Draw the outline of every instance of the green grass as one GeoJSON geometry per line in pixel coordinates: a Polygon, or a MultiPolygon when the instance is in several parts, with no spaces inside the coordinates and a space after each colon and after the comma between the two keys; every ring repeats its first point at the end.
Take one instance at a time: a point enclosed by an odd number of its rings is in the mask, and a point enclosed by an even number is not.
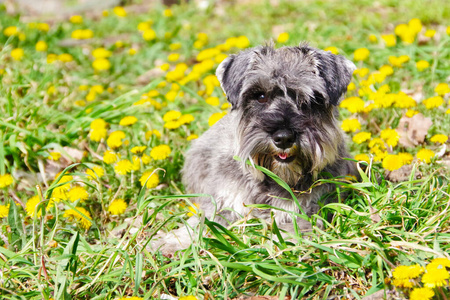
{"type": "MultiPolygon", "coordinates": [[[[418,264],[425,267],[435,257],[448,257],[450,241],[448,153],[445,146],[430,140],[436,134],[449,135],[449,93],[443,94],[444,104],[428,109],[422,100],[437,96],[436,85],[447,82],[450,75],[450,36],[446,33],[450,12],[448,1],[383,1],[281,1],[277,7],[267,1],[255,4],[232,5],[220,2],[203,11],[190,4],[172,7],[173,17],[163,16],[164,7],[155,6],[150,12],[118,17],[110,10],[107,15],[96,19],[85,17],[81,25],[67,21],[51,23],[49,32],[40,30],[19,16],[7,15],[3,7],[0,12],[0,141],[0,175],[10,174],[14,181],[7,185],[5,177],[0,177],[0,294],[2,299],[115,299],[130,296],[152,299],[167,294],[177,297],[191,295],[199,299],[230,299],[243,295],[271,295],[283,300],[285,295],[297,299],[328,299],[334,297],[357,299],[382,290],[393,291],[392,272],[396,266],[418,264]],[[295,241],[284,240],[276,224],[257,220],[243,220],[226,229],[208,219],[204,221],[190,248],[167,258],[150,247],[150,241],[159,230],[167,231],[184,225],[196,199],[183,188],[179,174],[191,134],[200,135],[209,128],[208,121],[212,115],[226,111],[226,100],[219,86],[205,83],[218,65],[218,60],[201,69],[191,81],[178,85],[198,63],[197,56],[203,49],[220,48],[223,55],[238,52],[241,46],[256,46],[278,36],[282,32],[289,32],[289,40],[276,46],[295,45],[305,40],[317,48],[336,47],[342,55],[352,60],[355,49],[369,48],[368,60],[355,62],[359,68],[368,68],[370,74],[376,74],[382,65],[390,65],[389,56],[407,55],[409,60],[380,81],[368,85],[366,77],[354,76],[355,90],[349,91],[347,97],[361,96],[366,106],[374,100],[387,101],[380,91],[388,86],[392,95],[402,91],[416,98],[415,110],[432,121],[424,139],[411,148],[399,143],[389,146],[386,139],[381,140],[381,152],[368,141],[358,144],[351,140],[359,130],[371,133],[371,141],[380,137],[383,129],[397,129],[408,109],[392,105],[355,113],[341,108],[341,119],[357,118],[362,128],[347,134],[351,155],[364,154],[373,155],[370,164],[360,163],[362,181],[339,181],[339,189],[351,192],[346,202],[327,205],[311,218],[313,224],[320,220],[325,223],[324,229],[314,225],[311,233],[298,236],[295,241]],[[102,158],[110,147],[107,141],[111,131],[123,130],[122,145],[113,149],[124,159],[132,160],[135,154],[140,162],[124,175],[117,174],[116,163],[106,164],[102,158]],[[412,173],[399,182],[391,182],[383,164],[384,154],[410,153],[412,173]],[[407,23],[413,18],[421,19],[423,28],[412,44],[405,44],[398,35],[394,47],[386,47],[380,35],[393,34],[397,24],[407,23]],[[185,63],[188,69],[178,81],[170,82],[160,67],[172,52],[180,54],[179,61],[169,63],[171,72],[178,63],[185,63]],[[103,46],[111,52],[109,70],[98,71],[93,68],[92,50],[103,46]],[[172,109],[195,119],[173,129],[165,128],[164,115],[172,109]],[[92,121],[100,118],[107,122],[107,135],[100,141],[92,141],[90,132],[92,121]],[[168,145],[171,151],[167,158],[143,162],[157,145],[168,145]],[[157,38],[146,42],[138,30],[138,23],[150,21],[157,38]],[[145,171],[155,171],[160,178],[152,188],[142,188],[141,177],[145,171]],[[91,29],[94,36],[88,40],[72,40],[71,33],[77,29],[91,29]],[[108,210],[114,199],[125,199],[127,210],[114,215],[108,210]],[[48,54],[71,54],[73,61],[48,63],[48,54]],[[419,149],[430,149],[437,155],[428,162],[420,161],[419,149]],[[105,174],[95,180],[88,177],[86,171],[100,166],[105,174]],[[247,37],[235,46],[224,48],[227,38],[243,36],[247,37]],[[137,122],[129,127],[118,124],[124,116],[136,116],[137,122]],[[48,44],[48,51],[37,52],[34,45],[41,39],[48,44]],[[24,58],[15,61],[11,52],[16,47],[24,50],[24,58]],[[418,60],[428,60],[430,67],[421,72],[415,67],[418,60]],[[218,97],[221,105],[213,106],[204,102],[209,96],[218,97]],[[77,185],[85,188],[87,196],[70,194],[77,185]],[[202,31],[209,39],[199,48],[196,42],[202,31]],[[8,37],[3,30],[15,25],[19,32],[8,37]],[[129,151],[136,146],[148,146],[141,155],[129,151]],[[428,28],[438,31],[432,39],[423,36],[428,28]],[[52,151],[63,156],[55,162],[48,158],[52,151]],[[146,97],[153,100],[140,106],[133,104],[146,97]],[[98,85],[104,89],[92,96],[91,88],[98,85]],[[369,85],[372,93],[359,94],[369,85]],[[330,224],[324,216],[335,213],[330,224]],[[370,43],[368,35],[374,35],[378,40],[370,43]],[[149,133],[157,129],[161,136],[149,133]],[[173,100],[168,93],[178,93],[173,100]],[[175,42],[180,49],[171,50],[175,42]],[[141,76],[151,69],[152,75],[141,76]]],[[[445,287],[434,289],[438,299],[449,298],[448,280],[445,287]]],[[[412,289],[398,287],[396,291],[407,298],[412,289]]],[[[416,286],[424,285],[417,278],[416,286]]]]}

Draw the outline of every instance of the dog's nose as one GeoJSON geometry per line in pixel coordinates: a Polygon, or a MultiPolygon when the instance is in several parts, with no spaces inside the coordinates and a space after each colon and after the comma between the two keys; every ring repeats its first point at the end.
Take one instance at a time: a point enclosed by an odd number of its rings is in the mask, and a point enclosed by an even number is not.
{"type": "Polygon", "coordinates": [[[283,129],[284,130],[279,130],[273,134],[272,138],[276,146],[281,149],[286,149],[292,147],[292,146],[294,142],[294,135],[292,131],[283,129]]]}

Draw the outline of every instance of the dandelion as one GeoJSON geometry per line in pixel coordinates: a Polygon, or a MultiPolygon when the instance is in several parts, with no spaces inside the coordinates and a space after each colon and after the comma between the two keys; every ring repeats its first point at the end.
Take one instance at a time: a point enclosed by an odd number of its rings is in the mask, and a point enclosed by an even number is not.
{"type": "Polygon", "coordinates": [[[74,186],[73,188],[68,191],[67,198],[72,202],[76,202],[74,201],[80,200],[80,202],[83,202],[88,199],[89,195],[87,191],[84,187],[80,186],[74,186]]]}
{"type": "Polygon", "coordinates": [[[165,9],[163,12],[163,16],[166,17],[172,17],[173,15],[173,13],[171,9],[165,9]]]}
{"type": "Polygon", "coordinates": [[[98,166],[95,166],[91,169],[87,169],[85,173],[88,175],[88,179],[93,180],[100,178],[104,175],[104,171],[102,167],[98,166]]]}
{"type": "Polygon", "coordinates": [[[58,161],[61,157],[61,153],[53,151],[51,153],[50,151],[48,158],[49,160],[58,161]]]}
{"type": "Polygon", "coordinates": [[[6,27],[3,31],[3,34],[8,37],[15,35],[17,35],[19,32],[18,28],[15,26],[8,26],[10,27],[6,27]]]}
{"type": "Polygon", "coordinates": [[[3,218],[8,216],[9,212],[9,204],[7,205],[0,205],[0,218],[3,218]]]}
{"type": "Polygon", "coordinates": [[[353,73],[353,74],[358,76],[362,78],[368,75],[370,71],[368,68],[360,68],[356,69],[353,73]]]}
{"type": "Polygon", "coordinates": [[[124,126],[129,126],[134,124],[139,120],[134,116],[127,116],[123,118],[122,118],[119,123],[119,125],[124,126]]]}
{"type": "Polygon", "coordinates": [[[447,142],[448,138],[448,136],[443,134],[437,134],[433,136],[430,139],[431,142],[443,144],[447,142]]]}
{"type": "Polygon", "coordinates": [[[280,33],[277,38],[277,43],[286,43],[289,39],[289,34],[286,32],[282,32],[284,33],[280,33]]]}
{"type": "Polygon", "coordinates": [[[342,130],[343,130],[346,132],[354,132],[361,129],[361,125],[358,119],[353,118],[351,119],[344,119],[341,125],[342,130]]]}
{"type": "Polygon", "coordinates": [[[393,70],[392,66],[388,65],[384,65],[380,67],[379,72],[385,75],[385,76],[389,76],[393,74],[394,72],[394,68],[393,70]]]}
{"type": "Polygon", "coordinates": [[[220,101],[218,97],[209,97],[204,101],[208,104],[212,106],[218,106],[220,105],[220,101]]]}
{"type": "Polygon", "coordinates": [[[179,61],[180,55],[179,53],[171,53],[167,58],[168,61],[171,62],[176,62],[178,59],[179,61]]]}
{"type": "Polygon", "coordinates": [[[141,184],[142,187],[146,186],[148,189],[155,188],[159,183],[159,177],[157,173],[153,171],[147,171],[146,173],[145,171],[139,180],[141,184]]]}
{"type": "Polygon", "coordinates": [[[245,36],[239,36],[236,41],[236,42],[235,46],[240,49],[244,49],[249,47],[250,46],[250,42],[248,38],[245,36]]]}
{"type": "Polygon", "coordinates": [[[386,141],[387,145],[394,147],[397,145],[399,138],[400,137],[398,133],[395,129],[385,129],[381,131],[380,135],[382,139],[386,141]]]}
{"type": "Polygon", "coordinates": [[[42,41],[38,41],[35,46],[36,51],[40,52],[44,52],[47,51],[48,47],[47,43],[46,42],[41,40],[42,41]]]}
{"type": "Polygon", "coordinates": [[[420,149],[416,155],[416,157],[421,161],[427,163],[427,164],[431,162],[431,160],[434,156],[435,154],[432,150],[426,149],[420,149]]]}
{"type": "Polygon", "coordinates": [[[10,54],[13,59],[17,61],[23,60],[22,59],[24,56],[24,50],[21,48],[16,48],[12,50],[10,54]]]}
{"type": "Polygon", "coordinates": [[[164,122],[167,122],[177,120],[181,117],[182,113],[178,111],[171,110],[164,114],[163,119],[164,122]]]}
{"type": "Polygon", "coordinates": [[[75,24],[79,24],[83,23],[83,17],[80,15],[74,15],[69,18],[71,19],[69,19],[71,23],[75,24]]]}
{"type": "Polygon", "coordinates": [[[440,83],[435,87],[434,91],[440,96],[443,96],[448,93],[450,93],[450,86],[446,83],[440,83]]]}
{"type": "Polygon", "coordinates": [[[113,12],[116,16],[121,17],[126,17],[127,15],[127,13],[124,7],[120,6],[117,6],[113,8],[113,12]]]}
{"type": "Polygon", "coordinates": [[[226,112],[221,112],[219,113],[215,113],[210,116],[208,120],[208,124],[209,126],[213,126],[216,123],[222,118],[226,115],[226,112]]]}
{"type": "Polygon", "coordinates": [[[366,60],[369,56],[370,55],[370,51],[366,48],[358,48],[360,49],[356,49],[353,54],[354,56],[354,60],[357,61],[362,61],[366,60]]]}
{"type": "Polygon", "coordinates": [[[150,28],[146,30],[142,33],[142,36],[145,41],[151,41],[155,39],[156,39],[156,32],[152,29],[150,28]]]}
{"type": "Polygon", "coordinates": [[[381,39],[382,38],[384,42],[387,47],[392,47],[396,45],[396,39],[395,35],[391,34],[387,34],[389,35],[381,35],[381,39]]]}
{"type": "Polygon", "coordinates": [[[71,34],[71,38],[81,40],[93,38],[94,34],[92,30],[88,29],[76,29],[78,30],[74,30],[71,34]]]}
{"type": "Polygon", "coordinates": [[[107,164],[111,164],[116,162],[118,158],[118,155],[115,153],[109,150],[106,150],[103,156],[103,161],[107,164]]]}
{"type": "Polygon", "coordinates": [[[427,109],[431,109],[436,108],[444,104],[444,99],[440,96],[435,96],[430,98],[429,98],[422,101],[422,102],[426,107],[427,109]]]}
{"type": "Polygon", "coordinates": [[[424,272],[424,268],[417,264],[409,266],[403,266],[403,265],[396,267],[392,273],[394,278],[393,283],[394,286],[399,287],[411,288],[413,286],[413,282],[410,280],[418,277],[424,272]]]}
{"type": "Polygon", "coordinates": [[[427,272],[423,275],[421,280],[425,287],[432,288],[439,287],[447,285],[447,281],[450,277],[450,275],[448,271],[444,268],[443,269],[433,268],[429,269],[427,266],[427,272]]]}
{"type": "Polygon", "coordinates": [[[76,207],[76,209],[70,209],[64,212],[63,217],[68,219],[70,221],[74,221],[78,222],[81,227],[85,229],[89,229],[91,226],[91,221],[88,219],[92,219],[91,215],[90,215],[89,211],[88,211],[82,207],[76,207]]]}
{"type": "Polygon", "coordinates": [[[437,269],[442,268],[440,269],[450,268],[450,259],[441,257],[442,258],[436,258],[434,259],[426,266],[427,270],[430,269],[439,268],[437,269]]]}
{"type": "Polygon", "coordinates": [[[419,111],[410,109],[408,109],[408,110],[405,114],[406,117],[411,118],[415,115],[419,113],[419,111]]]}
{"type": "Polygon", "coordinates": [[[167,158],[170,155],[171,151],[170,147],[167,145],[160,145],[155,147],[151,150],[150,155],[154,160],[163,160],[167,158]]]}
{"type": "Polygon", "coordinates": [[[429,29],[425,31],[424,36],[430,38],[434,37],[435,33],[436,35],[436,30],[430,29],[429,29]]]}
{"type": "Polygon", "coordinates": [[[195,296],[191,295],[187,295],[189,296],[184,296],[179,298],[178,300],[198,300],[195,296]]]}
{"type": "Polygon", "coordinates": [[[361,98],[357,97],[350,97],[345,99],[340,103],[340,107],[346,109],[352,113],[356,113],[361,112],[364,110],[365,103],[361,98]]]}
{"type": "Polygon", "coordinates": [[[116,174],[121,175],[125,175],[133,170],[133,165],[129,160],[125,159],[117,162],[116,166],[114,168],[116,174]]]}
{"type": "Polygon", "coordinates": [[[399,155],[388,155],[384,157],[382,164],[383,168],[387,170],[392,171],[399,169],[403,166],[403,161],[397,156],[399,155]]]}
{"type": "Polygon", "coordinates": [[[182,124],[182,125],[191,123],[195,119],[193,115],[189,114],[185,114],[181,116],[178,120],[179,123],[182,124]]]}
{"type": "Polygon", "coordinates": [[[352,139],[354,143],[360,144],[364,142],[369,140],[371,137],[371,133],[367,132],[358,132],[352,139]]]}
{"type": "Polygon", "coordinates": [[[94,49],[91,53],[92,56],[97,59],[107,58],[111,56],[112,54],[112,52],[102,47],[94,49]]]}
{"type": "Polygon", "coordinates": [[[333,54],[337,55],[339,52],[338,48],[334,46],[332,46],[325,48],[324,51],[327,51],[332,53],[333,54]]]}
{"type": "Polygon", "coordinates": [[[404,152],[399,152],[401,153],[397,153],[399,154],[397,155],[402,162],[402,164],[411,164],[414,158],[410,153],[404,152]]]}
{"type": "Polygon", "coordinates": [[[103,139],[106,138],[107,134],[107,129],[105,128],[102,128],[98,129],[91,129],[90,132],[90,136],[89,134],[90,140],[91,140],[95,142],[99,142],[103,139]]]}
{"type": "Polygon", "coordinates": [[[198,139],[198,135],[194,134],[189,135],[186,139],[188,141],[195,140],[193,139],[198,139]]]}
{"type": "MultiPolygon", "coordinates": [[[[25,208],[26,211],[28,216],[33,217],[35,216],[35,212],[36,208],[40,202],[41,200],[39,196],[37,195],[28,199],[25,208]]],[[[41,210],[39,209],[36,216],[39,218],[41,215],[41,210]]]]}
{"type": "Polygon", "coordinates": [[[432,299],[435,293],[434,292],[432,289],[426,287],[424,288],[416,288],[411,291],[409,300],[428,300],[432,299]]]}
{"type": "Polygon", "coordinates": [[[108,208],[108,212],[109,212],[113,215],[119,215],[123,214],[126,210],[127,206],[127,204],[124,200],[119,198],[120,199],[116,199],[111,202],[108,208]]]}
{"type": "Polygon", "coordinates": [[[422,60],[416,62],[416,68],[417,68],[419,72],[421,72],[426,69],[429,68],[430,65],[428,61],[422,60]]]}
{"type": "Polygon", "coordinates": [[[360,161],[364,161],[369,163],[370,161],[370,157],[366,154],[359,154],[354,156],[355,160],[360,161]]]}
{"type": "Polygon", "coordinates": [[[376,41],[378,40],[376,35],[372,34],[371,33],[368,37],[369,42],[374,43],[378,42],[376,41]]]}
{"type": "Polygon", "coordinates": [[[105,71],[110,69],[111,68],[111,64],[109,60],[105,58],[98,58],[100,59],[95,59],[92,63],[92,67],[97,71],[105,71]]]}
{"type": "Polygon", "coordinates": [[[12,184],[13,182],[13,178],[10,174],[6,174],[4,175],[0,175],[0,188],[3,188],[8,186],[12,184]]]}
{"type": "Polygon", "coordinates": [[[131,147],[130,152],[134,154],[141,153],[148,147],[146,146],[136,146],[132,148],[131,147]]]}
{"type": "Polygon", "coordinates": [[[112,149],[120,147],[122,144],[122,139],[126,138],[125,137],[125,133],[122,131],[113,131],[109,136],[107,140],[107,145],[112,149]]]}

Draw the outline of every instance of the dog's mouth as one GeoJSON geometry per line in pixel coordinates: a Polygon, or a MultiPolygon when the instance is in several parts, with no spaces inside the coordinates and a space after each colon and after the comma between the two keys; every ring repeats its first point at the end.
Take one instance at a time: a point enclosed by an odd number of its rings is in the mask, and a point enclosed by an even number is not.
{"type": "Polygon", "coordinates": [[[278,153],[275,155],[275,159],[280,162],[284,163],[288,163],[292,162],[295,158],[295,156],[288,153],[287,153],[281,152],[283,153],[278,153]]]}

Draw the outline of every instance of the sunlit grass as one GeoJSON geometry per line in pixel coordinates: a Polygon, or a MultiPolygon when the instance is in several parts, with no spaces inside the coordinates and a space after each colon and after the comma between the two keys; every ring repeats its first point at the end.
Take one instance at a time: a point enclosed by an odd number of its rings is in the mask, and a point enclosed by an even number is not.
{"type": "Polygon", "coordinates": [[[158,298],[161,294],[223,299],[233,298],[242,294],[275,295],[281,297],[324,299],[334,296],[354,298],[384,290],[396,290],[408,297],[449,297],[448,278],[440,280],[435,272],[436,259],[441,258],[438,269],[448,273],[449,234],[448,139],[450,128],[449,80],[450,72],[450,6],[445,2],[385,1],[280,2],[275,8],[267,3],[230,6],[218,3],[201,12],[192,4],[168,8],[156,7],[147,13],[132,13],[121,7],[105,11],[99,19],[78,15],[62,22],[26,22],[1,10],[0,47],[0,216],[1,220],[0,263],[0,293],[4,299],[58,299],[67,298],[118,299],[124,297],[158,298]],[[325,227],[314,226],[311,234],[297,237],[295,241],[284,240],[276,224],[267,224],[260,220],[243,220],[227,229],[206,219],[188,250],[165,257],[150,247],[150,241],[159,230],[168,231],[184,224],[189,215],[198,214],[194,197],[186,194],[180,180],[180,171],[189,142],[200,135],[227,113],[229,106],[214,73],[218,64],[230,54],[271,40],[278,46],[295,45],[306,39],[314,46],[351,58],[358,67],[341,107],[342,129],[347,133],[349,147],[354,158],[360,161],[362,182],[340,181],[340,189],[349,189],[351,193],[346,202],[326,205],[311,221],[325,223],[325,227]],[[422,266],[423,275],[399,277],[396,266],[422,266]],[[326,217],[330,211],[336,214],[330,223],[326,217]]]}

